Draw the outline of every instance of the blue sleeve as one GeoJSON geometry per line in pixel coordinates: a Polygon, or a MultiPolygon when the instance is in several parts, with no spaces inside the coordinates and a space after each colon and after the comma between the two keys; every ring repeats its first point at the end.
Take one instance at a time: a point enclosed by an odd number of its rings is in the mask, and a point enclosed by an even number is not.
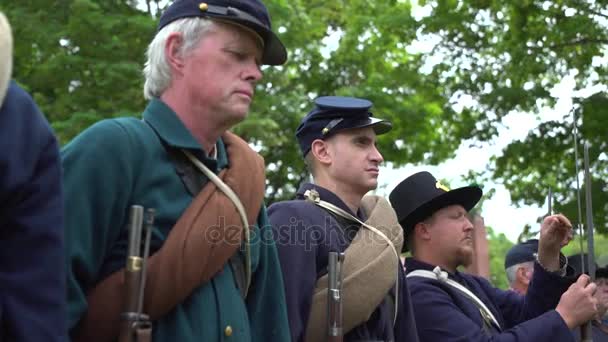
{"type": "Polygon", "coordinates": [[[29,95],[13,82],[9,86],[7,96],[0,110],[0,201],[0,340],[32,342],[37,341],[67,341],[65,317],[65,276],[63,246],[63,203],[61,181],[61,167],[57,142],[49,125],[29,95]]]}
{"type": "Polygon", "coordinates": [[[65,237],[66,241],[68,324],[70,330],[74,328],[87,308],[86,293],[97,282],[104,257],[114,242],[118,239],[122,223],[126,222],[128,203],[133,188],[135,169],[140,163],[127,134],[116,121],[106,120],[95,124],[79,135],[62,150],[62,159],[64,171],[65,211],[65,237]]]}
{"type": "Polygon", "coordinates": [[[400,286],[399,295],[399,310],[397,314],[397,320],[395,326],[395,340],[398,341],[417,342],[419,339],[417,334],[415,318],[410,293],[403,266],[400,260],[399,263],[399,288],[400,286]]]}
{"type": "Polygon", "coordinates": [[[289,326],[287,312],[287,306],[283,289],[283,281],[276,246],[272,234],[272,229],[268,220],[265,207],[262,207],[258,220],[259,233],[256,237],[252,237],[252,244],[260,243],[260,252],[252,282],[247,298],[247,304],[250,320],[252,341],[284,342],[289,340],[289,326]]]}
{"type": "Polygon", "coordinates": [[[302,213],[300,208],[293,203],[302,201],[292,201],[274,204],[269,207],[269,216],[273,229],[283,276],[289,322],[292,342],[304,342],[305,334],[311,307],[313,293],[317,277],[317,247],[314,237],[314,225],[309,222],[310,214],[302,213]]]}
{"type": "Polygon", "coordinates": [[[458,341],[481,342],[489,341],[504,342],[529,341],[542,342],[560,342],[572,341],[572,337],[565,323],[557,312],[553,310],[547,312],[533,319],[524,322],[509,329],[503,330],[500,334],[489,336],[481,326],[464,314],[462,310],[456,306],[449,293],[431,281],[417,279],[410,283],[411,295],[414,302],[414,309],[420,341],[440,341],[445,342],[458,341]]]}
{"type": "Polygon", "coordinates": [[[493,293],[492,297],[494,302],[501,311],[506,322],[507,326],[513,326],[539,316],[548,311],[556,308],[562,295],[574,281],[574,278],[568,277],[563,277],[547,272],[537,263],[535,263],[533,277],[525,297],[518,294],[513,291],[505,291],[492,287],[487,281],[484,287],[493,293]]]}

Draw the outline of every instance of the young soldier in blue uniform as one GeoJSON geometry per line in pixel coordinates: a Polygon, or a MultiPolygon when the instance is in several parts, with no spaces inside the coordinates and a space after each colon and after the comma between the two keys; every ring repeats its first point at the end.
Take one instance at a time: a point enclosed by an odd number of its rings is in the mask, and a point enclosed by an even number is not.
{"type": "Polygon", "coordinates": [[[504,265],[507,278],[509,282],[510,289],[519,293],[520,294],[525,295],[533,276],[534,270],[534,263],[536,259],[538,251],[538,239],[530,239],[530,240],[514,245],[507,253],[505,257],[505,261],[504,265]]]}
{"type": "Polygon", "coordinates": [[[398,256],[402,248],[403,234],[388,200],[375,196],[364,196],[367,192],[376,188],[380,165],[384,159],[376,147],[376,136],[391,130],[390,122],[371,117],[372,102],[364,99],[328,96],[316,99],[314,107],[303,119],[295,134],[303,156],[315,182],[303,184],[298,191],[295,200],[273,204],[269,209],[269,216],[274,228],[285,283],[292,342],[321,341],[327,339],[327,278],[328,256],[330,252],[345,252],[343,271],[344,283],[341,297],[343,305],[343,329],[345,341],[417,341],[409,295],[401,262],[398,256]]]}
{"type": "Polygon", "coordinates": [[[150,101],[141,118],[121,118],[105,120],[86,129],[62,150],[67,201],[66,232],[69,271],[68,282],[69,327],[72,339],[82,341],[116,340],[124,294],[123,279],[127,241],[127,225],[130,206],[137,205],[156,210],[144,301],[144,311],[153,320],[153,341],[285,341],[289,339],[288,322],[279,261],[275,245],[271,238],[261,241],[272,232],[263,202],[264,190],[264,162],[243,140],[227,130],[247,117],[256,84],[262,77],[260,64],[279,65],[286,61],[286,50],[271,28],[267,8],[258,0],[175,0],[161,16],[156,35],[148,48],[144,92],[150,101]]]}
{"type": "Polygon", "coordinates": [[[466,214],[480,199],[482,192],[479,187],[473,186],[450,190],[439,182],[429,172],[419,172],[405,179],[390,193],[390,200],[408,237],[407,244],[414,257],[406,259],[406,267],[419,336],[422,341],[552,341],[572,341],[570,330],[596,315],[596,300],[592,297],[596,286],[589,282],[589,277],[583,275],[573,284],[574,278],[565,277],[566,273],[574,273],[559,250],[571,240],[571,225],[567,218],[561,215],[546,216],[541,226],[538,252],[533,279],[526,295],[522,296],[514,292],[495,289],[486,279],[458,272],[457,267],[466,264],[472,256],[472,231],[473,227],[466,214]]]}
{"type": "Polygon", "coordinates": [[[67,341],[67,332],[65,328],[65,275],[63,245],[63,201],[61,185],[61,167],[57,141],[48,123],[30,96],[14,82],[10,81],[12,61],[12,37],[10,27],[4,15],[0,12],[0,304],[0,341],[41,342],[67,341]]]}

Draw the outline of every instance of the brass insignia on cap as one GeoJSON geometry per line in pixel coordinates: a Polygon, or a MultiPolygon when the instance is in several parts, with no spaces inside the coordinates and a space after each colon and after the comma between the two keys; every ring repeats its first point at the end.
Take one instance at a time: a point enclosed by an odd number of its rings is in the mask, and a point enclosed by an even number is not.
{"type": "Polygon", "coordinates": [[[208,10],[208,4],[204,2],[201,2],[199,5],[199,9],[204,12],[208,10]]]}
{"type": "Polygon", "coordinates": [[[324,135],[328,133],[329,132],[329,128],[325,127],[324,129],[323,127],[322,134],[324,135]]]}
{"type": "Polygon", "coordinates": [[[440,181],[437,181],[435,185],[437,189],[441,189],[447,192],[451,191],[450,190],[447,186],[443,185],[440,181]]]}

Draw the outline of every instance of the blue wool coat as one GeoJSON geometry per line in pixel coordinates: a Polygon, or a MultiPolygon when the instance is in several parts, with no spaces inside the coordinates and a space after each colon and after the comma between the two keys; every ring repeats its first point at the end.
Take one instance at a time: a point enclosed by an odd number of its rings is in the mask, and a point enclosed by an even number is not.
{"type": "MultiPolygon", "coordinates": [[[[525,297],[512,291],[504,291],[493,287],[486,279],[459,272],[450,273],[449,277],[468,288],[487,306],[502,327],[502,331],[491,328],[487,332],[483,327],[483,320],[478,308],[458,290],[437,280],[418,277],[409,277],[408,279],[420,341],[442,341],[467,341],[471,342],[488,341],[513,342],[517,341],[552,342],[573,341],[572,334],[561,317],[554,309],[557,305],[561,296],[574,281],[573,277],[562,277],[549,273],[536,262],[533,278],[525,297]]],[[[433,266],[409,257],[406,261],[406,270],[408,274],[416,269],[433,270],[433,266]]]]}
{"type": "Polygon", "coordinates": [[[67,341],[65,315],[65,279],[63,245],[63,209],[60,160],[57,141],[48,123],[29,95],[13,81],[9,86],[6,98],[0,105],[0,341],[36,342],[41,341],[67,341]]]}
{"type": "MultiPolygon", "coordinates": [[[[268,212],[273,228],[284,278],[289,320],[293,342],[305,342],[305,334],[311,307],[313,292],[317,279],[327,273],[328,255],[330,251],[345,251],[360,226],[339,224],[335,217],[325,210],[305,200],[302,194],[309,189],[315,189],[319,192],[321,199],[335,205],[365,221],[365,214],[361,212],[352,213],[343,201],[327,189],[311,184],[305,184],[298,190],[296,200],[276,203],[270,206],[268,212]]],[[[393,305],[385,299],[372,314],[369,320],[345,334],[344,341],[376,340],[381,341],[404,341],[413,342],[417,341],[416,332],[407,284],[401,263],[400,262],[399,285],[399,310],[396,323],[393,327],[393,305]]]]}

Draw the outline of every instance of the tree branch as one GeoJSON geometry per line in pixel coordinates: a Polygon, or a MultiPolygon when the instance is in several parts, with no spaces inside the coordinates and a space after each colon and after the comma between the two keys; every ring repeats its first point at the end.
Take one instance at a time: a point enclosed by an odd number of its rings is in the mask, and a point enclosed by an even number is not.
{"type": "Polygon", "coordinates": [[[557,49],[565,47],[579,45],[600,44],[608,44],[608,39],[600,39],[584,38],[580,38],[582,39],[578,39],[571,41],[557,44],[549,45],[548,48],[553,49],[557,49]]]}

